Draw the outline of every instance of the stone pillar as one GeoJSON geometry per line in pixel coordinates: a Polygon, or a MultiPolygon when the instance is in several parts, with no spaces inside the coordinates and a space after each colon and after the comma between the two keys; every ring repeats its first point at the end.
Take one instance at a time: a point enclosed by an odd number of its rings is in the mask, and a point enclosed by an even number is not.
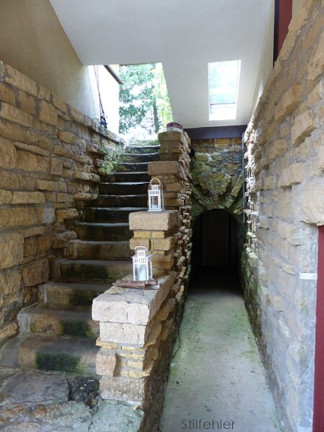
{"type": "Polygon", "coordinates": [[[135,249],[136,246],[146,246],[153,254],[153,273],[154,277],[158,277],[167,273],[175,267],[175,251],[174,247],[176,244],[178,236],[177,235],[179,229],[178,212],[175,210],[169,210],[161,212],[137,212],[131,213],[129,219],[130,225],[130,229],[134,231],[134,237],[131,239],[130,244],[131,249],[135,249]]]}

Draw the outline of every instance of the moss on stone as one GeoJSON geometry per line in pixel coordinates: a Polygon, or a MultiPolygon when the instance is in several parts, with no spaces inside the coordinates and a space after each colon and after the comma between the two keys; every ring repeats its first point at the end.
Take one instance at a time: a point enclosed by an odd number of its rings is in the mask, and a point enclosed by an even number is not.
{"type": "Polygon", "coordinates": [[[61,321],[62,330],[62,334],[65,335],[80,337],[91,338],[95,338],[95,335],[92,330],[88,322],[86,321],[81,320],[77,320],[69,321],[71,320],[67,321],[61,321]]]}
{"type": "Polygon", "coordinates": [[[36,352],[36,365],[37,369],[42,370],[52,370],[69,372],[80,373],[79,363],[81,362],[79,357],[64,353],[48,353],[36,352]]]}

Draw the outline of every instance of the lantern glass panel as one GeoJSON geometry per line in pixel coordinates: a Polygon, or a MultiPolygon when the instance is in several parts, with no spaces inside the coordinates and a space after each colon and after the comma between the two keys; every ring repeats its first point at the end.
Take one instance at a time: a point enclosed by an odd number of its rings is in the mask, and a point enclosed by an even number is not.
{"type": "Polygon", "coordinates": [[[159,196],[151,196],[151,209],[158,209],[160,208],[159,203],[159,196]]]}
{"type": "Polygon", "coordinates": [[[146,264],[135,264],[135,278],[134,276],[135,281],[145,281],[149,279],[147,272],[148,269],[146,264]]]}

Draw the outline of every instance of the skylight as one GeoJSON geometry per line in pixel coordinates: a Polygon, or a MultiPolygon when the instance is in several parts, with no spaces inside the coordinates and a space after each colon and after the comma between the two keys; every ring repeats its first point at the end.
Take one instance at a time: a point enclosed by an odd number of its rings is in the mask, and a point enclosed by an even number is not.
{"type": "Polygon", "coordinates": [[[208,64],[209,92],[209,120],[234,120],[236,117],[239,82],[241,60],[214,62],[208,64]]]}

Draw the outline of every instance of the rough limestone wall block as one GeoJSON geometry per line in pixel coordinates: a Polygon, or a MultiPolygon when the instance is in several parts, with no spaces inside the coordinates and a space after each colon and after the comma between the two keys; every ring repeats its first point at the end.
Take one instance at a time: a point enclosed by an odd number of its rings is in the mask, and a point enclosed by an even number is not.
{"type": "Polygon", "coordinates": [[[247,195],[246,217],[247,221],[247,233],[242,268],[246,303],[259,340],[261,349],[281,412],[285,431],[290,432],[300,430],[310,432],[312,427],[316,302],[318,225],[324,225],[324,197],[323,144],[324,128],[323,124],[324,36],[323,28],[324,14],[323,2],[310,1],[305,3],[299,14],[292,19],[287,37],[245,134],[246,152],[245,156],[247,177],[246,185],[247,195]]]}
{"type": "Polygon", "coordinates": [[[22,307],[37,301],[37,285],[49,279],[49,258],[63,255],[70,239],[75,238],[75,234],[65,227],[79,216],[80,199],[95,199],[98,193],[98,160],[103,159],[102,147],[114,148],[122,144],[117,136],[101,128],[92,120],[70,106],[48,90],[14,69],[0,61],[0,249],[0,343],[17,332],[16,315],[22,307]]]}

